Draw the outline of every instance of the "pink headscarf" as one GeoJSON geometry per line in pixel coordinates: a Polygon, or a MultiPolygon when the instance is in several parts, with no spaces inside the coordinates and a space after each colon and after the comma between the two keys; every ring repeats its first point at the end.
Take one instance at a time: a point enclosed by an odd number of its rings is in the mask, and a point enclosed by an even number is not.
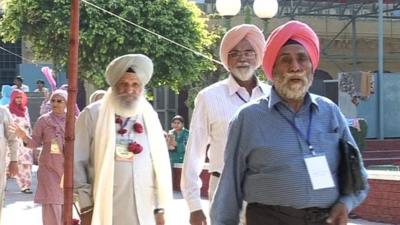
{"type": "Polygon", "coordinates": [[[234,27],[229,30],[224,36],[221,42],[220,49],[220,58],[226,70],[229,71],[228,64],[228,54],[240,41],[244,39],[248,40],[256,53],[257,63],[257,69],[261,65],[263,49],[265,44],[265,38],[261,30],[257,26],[249,24],[243,24],[234,27]]]}
{"type": "Polygon", "coordinates": [[[22,90],[18,89],[14,89],[11,94],[9,106],[9,111],[13,114],[19,117],[25,117],[28,101],[27,95],[22,90]],[[15,99],[20,96],[22,97],[21,104],[17,104],[15,101],[15,99]]]}
{"type": "Polygon", "coordinates": [[[318,37],[314,31],[306,24],[299,21],[290,21],[276,28],[270,35],[267,40],[265,47],[263,61],[263,68],[266,75],[268,79],[272,80],[272,71],[277,57],[280,50],[286,42],[290,39],[299,42],[307,51],[311,61],[313,67],[313,71],[315,71],[318,65],[320,56],[319,41],[318,37]]]}

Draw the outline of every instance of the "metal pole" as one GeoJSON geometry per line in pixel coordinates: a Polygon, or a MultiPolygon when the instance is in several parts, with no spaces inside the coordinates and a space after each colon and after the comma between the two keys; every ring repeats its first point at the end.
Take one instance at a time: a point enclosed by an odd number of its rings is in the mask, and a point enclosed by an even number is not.
{"type": "Polygon", "coordinates": [[[353,10],[352,25],[352,71],[356,71],[357,69],[357,62],[358,58],[357,51],[357,44],[356,27],[356,21],[355,10],[353,10]]]}
{"type": "Polygon", "coordinates": [[[269,22],[270,18],[262,18],[263,22],[263,27],[264,25],[263,30],[264,34],[266,38],[267,38],[269,34],[268,29],[269,22]]]}
{"type": "Polygon", "coordinates": [[[65,148],[64,153],[65,157],[64,168],[64,202],[63,217],[64,225],[72,225],[73,185],[73,163],[74,153],[73,155],[74,143],[75,109],[77,92],[78,61],[79,35],[79,0],[71,0],[71,14],[70,25],[69,48],[68,71],[68,90],[67,113],[65,136],[65,148]]]}
{"type": "Polygon", "coordinates": [[[231,27],[231,18],[234,16],[223,16],[224,18],[224,26],[228,31],[231,27]]]}
{"type": "Polygon", "coordinates": [[[377,87],[378,87],[377,93],[378,101],[378,115],[379,139],[382,140],[384,139],[384,124],[383,117],[384,119],[384,114],[383,95],[384,97],[383,88],[383,36],[384,32],[383,15],[383,0],[378,0],[379,9],[378,24],[378,73],[377,77],[378,83],[377,87]]]}

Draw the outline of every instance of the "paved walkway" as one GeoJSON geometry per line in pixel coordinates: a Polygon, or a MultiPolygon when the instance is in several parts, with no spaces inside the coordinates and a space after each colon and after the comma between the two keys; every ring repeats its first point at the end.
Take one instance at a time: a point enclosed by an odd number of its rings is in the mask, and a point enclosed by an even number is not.
{"type": "MultiPolygon", "coordinates": [[[[9,179],[8,181],[6,193],[5,206],[3,210],[3,221],[2,225],[18,225],[22,224],[37,225],[42,225],[41,218],[41,205],[33,203],[34,194],[25,194],[20,192],[18,187],[14,179],[9,179]]],[[[180,193],[174,193],[174,200],[172,209],[175,211],[167,216],[166,220],[168,225],[189,225],[189,212],[186,203],[182,197],[180,193]]],[[[377,223],[361,220],[351,220],[347,225],[388,225],[381,223],[377,223]]],[[[37,167],[34,167],[33,180],[33,191],[37,190],[36,189],[36,171],[37,167]]],[[[203,203],[204,208],[207,210],[208,206],[208,201],[204,200],[203,203]]]]}

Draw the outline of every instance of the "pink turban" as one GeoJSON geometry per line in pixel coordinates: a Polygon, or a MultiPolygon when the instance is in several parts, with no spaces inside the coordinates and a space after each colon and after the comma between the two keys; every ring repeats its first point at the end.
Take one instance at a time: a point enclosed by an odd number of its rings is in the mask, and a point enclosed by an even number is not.
{"type": "Polygon", "coordinates": [[[319,48],[319,40],[317,36],[313,30],[306,24],[298,21],[290,21],[276,28],[269,36],[266,43],[264,52],[263,63],[263,68],[266,75],[268,79],[272,80],[272,72],[274,64],[280,50],[286,42],[290,39],[296,41],[302,45],[307,51],[311,61],[313,68],[313,72],[318,67],[320,53],[319,48]]]}
{"type": "Polygon", "coordinates": [[[256,53],[257,63],[257,69],[261,65],[263,49],[265,44],[265,38],[261,30],[257,26],[249,24],[243,24],[234,27],[229,30],[224,36],[221,42],[220,49],[220,58],[226,70],[229,71],[228,64],[228,54],[240,41],[244,39],[248,40],[256,53]]]}

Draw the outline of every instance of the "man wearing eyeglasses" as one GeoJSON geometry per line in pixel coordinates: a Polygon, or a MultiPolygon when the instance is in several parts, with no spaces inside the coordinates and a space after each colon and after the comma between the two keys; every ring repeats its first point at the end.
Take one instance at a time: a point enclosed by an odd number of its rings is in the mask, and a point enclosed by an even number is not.
{"type": "Polygon", "coordinates": [[[210,161],[209,166],[210,177],[208,197],[211,200],[218,182],[223,166],[225,144],[227,139],[227,132],[229,121],[240,106],[252,100],[269,93],[270,87],[257,79],[256,72],[262,61],[262,52],[265,42],[265,38],[260,29],[253,25],[243,24],[232,28],[224,35],[220,47],[220,57],[224,67],[229,73],[228,78],[213,84],[200,91],[195,100],[195,106],[192,117],[190,128],[191,128],[183,165],[181,185],[182,193],[188,204],[190,211],[190,221],[191,225],[203,225],[207,224],[205,215],[202,209],[200,195],[201,181],[199,176],[203,168],[206,155],[207,146],[210,145],[208,155],[210,161]]]}

